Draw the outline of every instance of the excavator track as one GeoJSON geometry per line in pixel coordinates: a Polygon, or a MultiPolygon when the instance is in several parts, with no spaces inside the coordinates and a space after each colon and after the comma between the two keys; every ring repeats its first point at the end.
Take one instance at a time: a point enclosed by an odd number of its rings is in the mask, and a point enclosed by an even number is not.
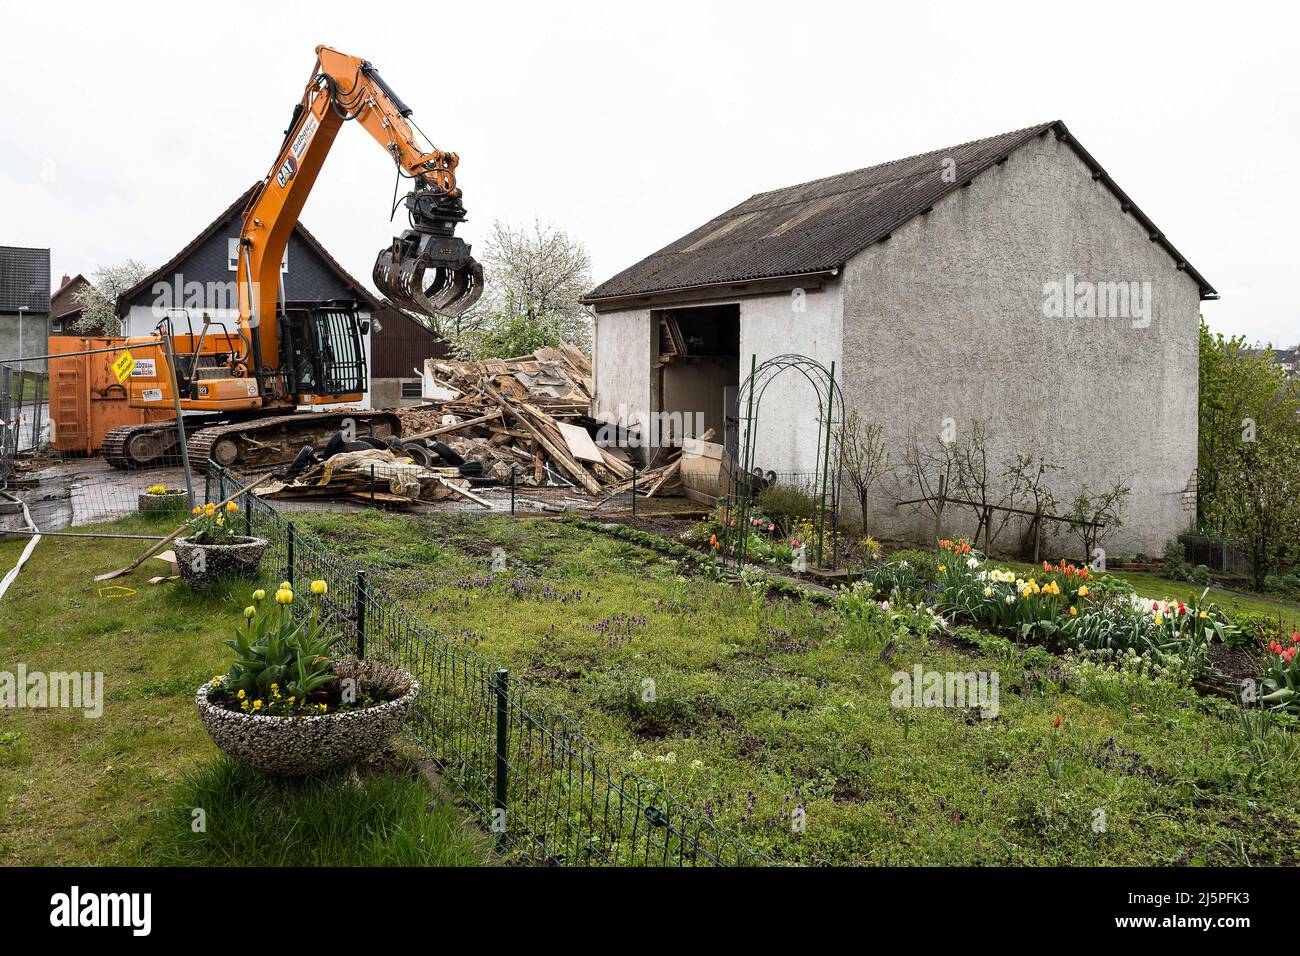
{"type": "Polygon", "coordinates": [[[390,412],[366,410],[345,410],[340,412],[291,414],[207,427],[196,432],[186,441],[192,468],[197,463],[211,460],[224,467],[238,470],[257,470],[291,462],[304,444],[321,445],[351,420],[357,435],[370,435],[377,438],[400,437],[401,423],[397,415],[390,412]]]}
{"type": "Polygon", "coordinates": [[[168,460],[179,456],[177,432],[173,421],[163,421],[129,425],[117,426],[106,433],[101,448],[101,454],[111,466],[123,470],[156,467],[172,462],[168,460]]]}
{"type": "MultiPolygon", "coordinates": [[[[321,445],[351,420],[356,435],[369,435],[379,438],[400,437],[402,423],[395,413],[370,410],[345,410],[325,413],[299,413],[208,425],[187,435],[187,450],[192,468],[201,468],[209,460],[236,471],[264,469],[291,462],[304,444],[321,445]]],[[[107,433],[103,445],[103,455],[112,466],[121,469],[147,468],[174,463],[179,454],[177,430],[171,421],[118,427],[107,433]]]]}

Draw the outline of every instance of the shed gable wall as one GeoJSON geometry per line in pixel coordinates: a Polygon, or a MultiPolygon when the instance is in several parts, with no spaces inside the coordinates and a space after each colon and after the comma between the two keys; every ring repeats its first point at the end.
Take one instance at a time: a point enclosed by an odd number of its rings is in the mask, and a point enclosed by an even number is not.
{"type": "MultiPolygon", "coordinates": [[[[995,462],[1012,452],[1035,449],[1064,468],[1052,480],[1058,499],[1069,503],[1083,485],[1098,489],[1119,478],[1133,487],[1126,521],[1107,550],[1157,552],[1191,521],[1181,495],[1196,466],[1199,287],[1146,233],[1069,147],[1051,135],[1039,137],[881,242],[856,255],[844,269],[844,384],[848,405],[883,423],[894,464],[901,466],[909,432],[935,442],[950,418],[964,437],[973,418],[986,423],[992,435],[995,462]],[[1118,318],[1047,318],[1043,311],[1045,283],[1065,283],[1068,274],[1080,281],[1150,283],[1151,322],[1118,318]]],[[[901,475],[878,495],[873,527],[895,533],[928,538],[932,519],[910,518],[887,502],[913,497],[916,492],[901,475]]],[[[975,527],[969,511],[957,511],[945,531],[968,534],[975,527]]]]}

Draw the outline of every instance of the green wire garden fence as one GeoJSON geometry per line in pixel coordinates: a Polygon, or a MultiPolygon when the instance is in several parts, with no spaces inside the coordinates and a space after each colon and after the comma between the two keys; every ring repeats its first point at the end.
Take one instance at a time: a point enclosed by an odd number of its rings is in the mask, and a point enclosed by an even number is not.
{"type": "MultiPolygon", "coordinates": [[[[376,659],[411,671],[421,683],[421,692],[404,733],[437,764],[444,781],[454,786],[474,813],[493,834],[497,847],[528,861],[550,865],[757,866],[772,864],[769,858],[719,828],[710,818],[684,806],[658,785],[625,771],[613,757],[594,746],[568,718],[532,696],[523,684],[510,680],[508,671],[469,648],[415,622],[412,613],[367,579],[366,568],[331,551],[323,540],[295,526],[289,515],[250,492],[239,497],[245,533],[266,539],[270,544],[264,562],[294,584],[322,578],[332,586],[321,602],[321,618],[357,656],[376,659]]],[[[209,462],[205,478],[205,500],[220,501],[246,484],[245,478],[209,462]]]]}

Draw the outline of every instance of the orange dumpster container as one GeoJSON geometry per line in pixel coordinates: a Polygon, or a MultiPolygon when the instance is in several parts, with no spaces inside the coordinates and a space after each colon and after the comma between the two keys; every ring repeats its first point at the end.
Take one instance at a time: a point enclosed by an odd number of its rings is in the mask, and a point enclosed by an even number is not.
{"type": "Polygon", "coordinates": [[[102,353],[87,355],[66,354],[110,347],[125,343],[125,338],[95,337],[49,336],[49,352],[54,358],[49,359],[49,417],[54,429],[50,448],[61,453],[92,455],[98,452],[108,431],[116,426],[174,419],[174,414],[162,410],[130,408],[126,387],[118,382],[111,368],[115,353],[102,353]]]}

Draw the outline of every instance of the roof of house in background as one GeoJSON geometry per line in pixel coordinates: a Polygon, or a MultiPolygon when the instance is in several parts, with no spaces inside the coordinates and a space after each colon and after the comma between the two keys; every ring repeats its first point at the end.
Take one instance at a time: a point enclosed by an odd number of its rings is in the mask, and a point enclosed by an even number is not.
{"type": "Polygon", "coordinates": [[[859,252],[933,206],[942,197],[966,185],[1031,140],[1052,131],[1078,155],[1119,200],[1122,209],[1134,216],[1201,288],[1202,299],[1216,297],[1214,289],[1184,258],[1059,121],[1055,121],[753,196],[596,287],[583,301],[589,302],[755,280],[812,275],[839,268],[859,252]]]}
{"type": "MultiPolygon", "coordinates": [[[[187,259],[197,248],[214,234],[235,212],[245,208],[254,191],[262,184],[258,183],[250,187],[166,263],[151,273],[118,298],[118,314],[125,317],[131,300],[158,281],[162,281],[187,259]]],[[[356,292],[359,299],[372,311],[379,308],[380,301],[374,294],[345,270],[302,223],[295,224],[295,232],[338,276],[342,281],[356,292]]]]}
{"type": "Polygon", "coordinates": [[[1294,348],[1282,349],[1272,349],[1274,359],[1291,375],[1300,375],[1300,347],[1294,348]]]}
{"type": "Polygon", "coordinates": [[[75,300],[76,293],[84,288],[90,287],[91,283],[83,275],[79,274],[70,278],[65,275],[64,280],[50,298],[50,319],[58,319],[63,317],[80,313],[82,308],[75,300]]]}
{"type": "Polygon", "coordinates": [[[46,248],[35,248],[0,246],[0,312],[16,313],[21,309],[34,313],[47,314],[50,306],[50,250],[46,248]]]}

